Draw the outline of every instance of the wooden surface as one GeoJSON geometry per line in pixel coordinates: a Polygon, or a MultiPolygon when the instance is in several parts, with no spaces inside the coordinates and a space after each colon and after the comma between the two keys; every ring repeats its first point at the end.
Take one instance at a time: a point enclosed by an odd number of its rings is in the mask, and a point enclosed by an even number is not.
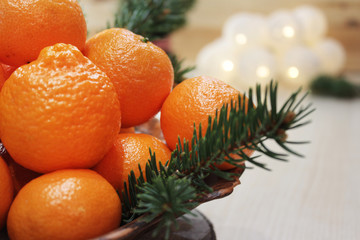
{"type": "Polygon", "coordinates": [[[317,110],[311,117],[313,123],[293,133],[289,132],[290,139],[305,140],[310,140],[312,144],[295,146],[297,150],[305,154],[305,158],[290,157],[288,162],[280,162],[263,157],[260,158],[273,170],[269,172],[257,168],[246,170],[241,178],[242,184],[236,188],[233,194],[226,198],[202,205],[198,208],[212,221],[219,240],[278,240],[282,239],[303,240],[320,240],[324,239],[331,240],[345,239],[350,240],[360,239],[360,231],[359,227],[360,219],[360,142],[358,138],[360,134],[360,100],[341,100],[326,98],[313,97],[309,100],[313,102],[317,110]]]}

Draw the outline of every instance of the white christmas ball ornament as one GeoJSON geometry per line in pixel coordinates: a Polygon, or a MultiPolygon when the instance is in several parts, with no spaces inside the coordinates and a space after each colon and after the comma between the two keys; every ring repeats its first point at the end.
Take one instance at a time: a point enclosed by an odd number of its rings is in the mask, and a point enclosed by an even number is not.
{"type": "Polygon", "coordinates": [[[268,36],[267,26],[265,18],[259,15],[246,13],[237,14],[232,16],[228,19],[224,25],[223,30],[223,38],[227,39],[230,43],[237,47],[237,50],[240,51],[250,46],[262,45],[267,43],[268,36]]]}
{"type": "Polygon", "coordinates": [[[323,12],[317,8],[308,5],[304,5],[297,8],[293,11],[294,16],[299,23],[299,29],[302,41],[308,44],[313,44],[318,41],[324,37],[327,31],[327,21],[325,16],[323,12]]]}
{"type": "Polygon", "coordinates": [[[344,49],[342,45],[337,41],[334,39],[328,38],[324,40],[319,42],[314,46],[314,50],[318,56],[321,62],[321,73],[331,75],[336,75],[340,73],[343,68],[345,64],[346,58],[346,54],[344,49]]]}
{"type": "Polygon", "coordinates": [[[292,13],[284,10],[280,10],[275,12],[270,15],[268,19],[269,39],[269,44],[274,50],[279,52],[283,52],[287,49],[299,43],[300,39],[299,32],[299,24],[292,13]]]}
{"type": "Polygon", "coordinates": [[[299,86],[306,85],[315,77],[319,74],[320,66],[320,61],[316,53],[309,48],[304,46],[297,46],[288,50],[282,57],[279,62],[281,74],[282,79],[291,85],[295,86],[299,86]]]}
{"type": "Polygon", "coordinates": [[[238,66],[237,73],[238,71],[239,80],[241,81],[240,85],[244,85],[248,87],[250,86],[254,87],[257,83],[261,84],[265,84],[276,77],[277,71],[276,60],[274,55],[269,51],[265,48],[261,47],[251,48],[247,50],[240,54],[238,61],[237,68],[238,66]]]}
{"type": "Polygon", "coordinates": [[[225,82],[231,82],[236,74],[235,64],[236,58],[233,50],[229,44],[224,39],[220,38],[202,48],[197,57],[196,62],[196,72],[197,74],[213,76],[225,82]]]}

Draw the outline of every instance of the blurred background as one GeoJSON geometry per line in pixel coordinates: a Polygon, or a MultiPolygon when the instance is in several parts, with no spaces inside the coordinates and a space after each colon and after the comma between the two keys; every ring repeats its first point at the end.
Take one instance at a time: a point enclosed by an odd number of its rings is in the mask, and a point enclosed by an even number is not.
{"type": "Polygon", "coordinates": [[[189,15],[189,24],[180,31],[174,34],[173,39],[173,45],[176,50],[185,57],[190,59],[194,59],[198,51],[205,45],[221,35],[222,28],[229,17],[240,12],[249,12],[267,15],[282,9],[291,10],[297,7],[305,4],[309,4],[322,10],[324,13],[328,22],[328,36],[333,37],[341,42],[346,50],[347,58],[345,69],[351,71],[360,70],[360,0],[293,0],[289,1],[285,0],[274,0],[270,2],[266,0],[254,0],[250,1],[228,0],[219,1],[215,0],[198,0],[194,8],[189,15]],[[193,49],[188,49],[183,42],[191,41],[193,49]]]}
{"type": "MultiPolygon", "coordinates": [[[[310,21],[309,28],[314,27],[314,31],[308,32],[308,38],[317,37],[316,29],[323,30],[321,38],[334,40],[337,44],[329,44],[322,48],[323,58],[327,65],[327,71],[338,83],[340,75],[353,84],[349,88],[356,91],[352,97],[340,98],[336,96],[323,96],[311,94],[306,102],[312,102],[316,110],[310,117],[312,123],[289,134],[291,140],[310,140],[310,144],[294,146],[297,151],[303,154],[304,158],[291,157],[286,163],[261,157],[272,171],[268,172],[257,168],[246,170],[241,179],[241,183],[229,197],[204,204],[198,208],[212,221],[218,240],[267,240],[290,239],[297,240],[328,239],[336,240],[343,239],[350,240],[360,239],[360,230],[358,226],[360,221],[360,142],[358,138],[360,134],[360,102],[359,98],[360,72],[360,0],[247,0],[197,0],[194,6],[187,14],[187,24],[169,36],[166,45],[189,66],[196,65],[210,76],[214,68],[212,64],[224,64],[214,61],[222,58],[230,44],[223,45],[214,53],[208,55],[203,52],[210,51],[208,46],[217,41],[224,33],[225,27],[231,17],[240,14],[252,14],[266,20],[281,10],[292,11],[304,5],[315,7],[326,20],[325,29],[320,21],[310,21]]],[[[296,77],[301,73],[309,74],[317,66],[313,52],[302,49],[284,59],[284,54],[266,46],[266,50],[252,56],[244,57],[244,70],[251,69],[259,59],[270,59],[267,63],[279,62],[279,57],[270,57],[268,53],[282,57],[284,64],[300,59],[288,68],[298,70],[284,73],[296,77]]],[[[88,24],[89,36],[105,28],[107,22],[112,22],[118,0],[81,0],[88,24]]],[[[287,86],[287,80],[280,80],[279,102],[283,100],[295,89],[287,86]]],[[[269,69],[250,73],[250,82],[242,86],[252,85],[258,80],[254,74],[262,75],[268,78],[271,69],[269,64],[269,69]]],[[[248,31],[248,38],[259,27],[251,27],[253,23],[245,21],[248,31]]],[[[294,37],[295,24],[284,33],[294,37]]],[[[315,16],[306,14],[302,15],[305,22],[315,16]]],[[[236,66],[227,64],[225,69],[232,69],[236,66]]],[[[242,79],[238,71],[234,79],[242,79]]],[[[279,39],[279,47],[286,46],[279,39]]],[[[237,52],[236,48],[231,48],[230,52],[237,52]]],[[[305,79],[300,85],[313,79],[305,79]]],[[[235,87],[243,87],[236,82],[235,87]]],[[[241,43],[245,38],[239,38],[241,43]]],[[[332,89],[339,89],[338,85],[332,89]]]]}
{"type": "MultiPolygon", "coordinates": [[[[329,26],[328,31],[328,35],[337,39],[344,45],[347,53],[347,59],[345,69],[352,71],[360,70],[360,0],[293,0],[289,1],[285,0],[274,0],[270,2],[266,0],[240,1],[238,0],[197,0],[195,5],[188,15],[188,23],[184,28],[172,35],[172,46],[178,54],[190,61],[195,61],[196,55],[203,46],[220,36],[224,24],[229,17],[240,12],[254,12],[262,14],[269,14],[274,11],[281,9],[291,9],[304,4],[310,4],[317,7],[323,11],[328,21],[329,26]]],[[[99,31],[106,27],[106,22],[113,20],[113,14],[116,10],[117,0],[81,0],[86,12],[89,29],[91,34],[99,31]]]]}
{"type": "MultiPolygon", "coordinates": [[[[266,0],[244,1],[226,0],[222,1],[210,0],[196,0],[193,8],[186,13],[187,24],[167,37],[167,48],[177,55],[179,59],[183,59],[186,66],[196,66],[197,68],[190,76],[203,74],[212,75],[225,81],[238,88],[245,89],[260,81],[266,83],[270,79],[284,80],[284,84],[294,89],[303,84],[308,85],[310,81],[324,73],[333,77],[344,76],[351,82],[359,83],[360,59],[360,0],[294,0],[290,1],[276,0],[270,3],[266,0]],[[236,37],[236,32],[242,25],[246,25],[244,36],[248,38],[246,43],[235,43],[228,40],[232,37],[236,37]],[[290,27],[289,36],[278,36],[280,29],[285,26],[290,27]],[[228,59],[234,59],[225,70],[219,66],[229,63],[228,59]],[[293,15],[297,15],[297,22],[302,21],[302,27],[292,20],[293,15]],[[315,8],[316,12],[309,11],[308,6],[315,8]]],[[[106,28],[106,23],[113,23],[119,0],[81,0],[86,16],[90,36],[106,28]]]]}

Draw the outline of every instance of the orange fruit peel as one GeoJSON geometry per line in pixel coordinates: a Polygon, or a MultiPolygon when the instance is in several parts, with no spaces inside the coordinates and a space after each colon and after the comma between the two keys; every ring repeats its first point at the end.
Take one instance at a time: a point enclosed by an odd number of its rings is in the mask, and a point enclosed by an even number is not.
{"type": "Polygon", "coordinates": [[[163,165],[171,158],[171,152],[165,144],[160,140],[151,135],[144,134],[124,133],[118,135],[112,147],[101,162],[94,167],[95,172],[96,171],[104,177],[120,192],[124,189],[124,182],[128,182],[128,176],[133,169],[136,179],[141,175],[138,167],[139,163],[141,168],[145,173],[145,167],[150,157],[149,149],[155,154],[157,162],[161,161],[163,165]]]}
{"type": "Polygon", "coordinates": [[[120,200],[115,190],[105,179],[95,172],[87,169],[78,169],[76,170],[61,170],[43,175],[33,180],[22,188],[15,198],[8,215],[7,224],[8,234],[11,239],[25,239],[29,240],[48,239],[65,239],[69,240],[74,239],[90,239],[101,235],[113,230],[120,225],[121,215],[121,205],[120,200]]]}
{"type": "Polygon", "coordinates": [[[174,76],[173,68],[170,60],[166,53],[160,48],[148,41],[144,41],[143,37],[135,34],[128,30],[120,28],[113,28],[102,31],[91,38],[86,42],[84,54],[102,70],[106,73],[114,84],[118,94],[120,103],[122,108],[121,112],[122,116],[122,127],[127,128],[142,124],[158,113],[164,101],[171,91],[173,86],[174,76]]]}
{"type": "Polygon", "coordinates": [[[114,86],[107,76],[75,47],[67,44],[57,44],[50,47],[44,48],[36,61],[18,68],[5,83],[0,94],[0,129],[2,141],[7,150],[14,160],[24,167],[37,172],[43,173],[66,168],[90,168],[97,164],[110,148],[116,136],[120,130],[121,115],[119,102],[114,86]]]}
{"type": "MultiPolygon", "coordinates": [[[[214,117],[217,109],[220,109],[224,104],[228,104],[233,101],[237,101],[239,94],[243,99],[243,96],[240,92],[229,85],[215,78],[207,76],[200,76],[185,80],[175,87],[163,104],[161,111],[161,127],[167,144],[171,150],[175,150],[179,137],[182,143],[184,139],[190,142],[193,136],[194,128],[194,123],[197,129],[201,123],[202,130],[206,131],[208,124],[208,117],[210,116],[214,117]]],[[[225,162],[218,167],[224,170],[236,167],[225,162]]],[[[245,98],[246,102],[245,109],[247,109],[247,99],[245,98]]],[[[248,150],[247,154],[251,154],[253,152],[248,150]]]]}
{"type": "Polygon", "coordinates": [[[65,43],[74,45],[82,50],[85,44],[87,32],[86,23],[83,13],[78,1],[74,0],[59,0],[55,1],[39,0],[13,1],[15,0],[0,0],[0,7],[1,11],[0,18],[0,62],[13,66],[20,66],[28,63],[36,59],[41,51],[44,47],[51,46],[57,43],[65,43]]]}

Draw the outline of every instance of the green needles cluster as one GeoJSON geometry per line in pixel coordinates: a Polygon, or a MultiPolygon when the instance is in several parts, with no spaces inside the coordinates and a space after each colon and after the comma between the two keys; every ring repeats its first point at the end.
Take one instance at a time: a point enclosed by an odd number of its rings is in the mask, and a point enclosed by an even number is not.
{"type": "Polygon", "coordinates": [[[190,8],[191,9],[195,2],[195,0],[119,0],[119,9],[115,15],[115,20],[112,27],[122,27],[148,38],[152,41],[166,37],[174,31],[185,25],[186,21],[186,14],[190,8]]]}
{"type": "Polygon", "coordinates": [[[360,96],[360,86],[350,82],[344,76],[340,76],[336,77],[324,75],[321,75],[317,77],[310,83],[310,88],[314,94],[321,95],[338,97],[339,98],[346,98],[348,99],[355,98],[360,96]]]}
{"type": "MultiPolygon", "coordinates": [[[[219,170],[217,166],[224,162],[235,165],[245,161],[249,162],[256,166],[267,169],[266,165],[258,161],[258,154],[249,157],[243,152],[246,148],[275,159],[286,160],[289,154],[302,155],[289,148],[291,144],[306,143],[304,142],[288,142],[286,132],[310,123],[304,119],[314,110],[310,104],[303,107],[302,104],[308,93],[302,95],[300,90],[292,94],[282,106],[277,106],[277,85],[273,82],[263,90],[258,85],[254,92],[251,88],[247,95],[249,99],[246,105],[246,98],[239,95],[238,101],[225,105],[217,111],[215,117],[209,117],[208,126],[205,130],[201,126],[194,126],[193,139],[189,142],[179,138],[177,147],[172,153],[171,159],[164,165],[156,160],[156,154],[150,150],[149,160],[145,169],[140,168],[140,177],[136,178],[133,171],[128,178],[128,184],[124,182],[124,190],[121,195],[123,210],[123,224],[130,222],[140,216],[145,222],[160,218],[156,233],[159,229],[165,228],[165,237],[169,237],[171,227],[176,224],[175,218],[188,212],[201,203],[201,196],[212,191],[211,187],[207,182],[207,178],[211,175],[215,175],[228,180],[239,175],[233,172],[219,170]],[[266,145],[267,140],[273,140],[285,151],[281,152],[275,152],[266,145]]],[[[126,28],[153,41],[165,38],[186,23],[186,14],[194,4],[196,0],[119,0],[119,6],[114,23],[111,27],[119,27],[126,28]]],[[[183,61],[178,59],[174,54],[168,53],[174,67],[175,83],[179,83],[184,79],[184,75],[194,68],[182,68],[183,61]]]]}
{"type": "Polygon", "coordinates": [[[197,198],[204,194],[212,191],[211,187],[207,184],[206,179],[209,175],[213,174],[226,179],[233,177],[235,173],[219,170],[216,165],[226,162],[236,165],[240,162],[247,161],[257,166],[267,169],[265,165],[257,161],[258,155],[250,157],[244,153],[244,149],[251,149],[275,159],[286,160],[289,153],[301,156],[290,148],[289,145],[305,142],[291,142],[287,140],[286,134],[288,130],[300,127],[310,122],[304,120],[313,110],[311,103],[305,106],[301,104],[307,95],[300,96],[300,90],[292,94],[281,107],[277,107],[277,85],[273,81],[263,92],[258,85],[254,93],[251,88],[248,93],[248,105],[244,104],[247,99],[239,95],[238,101],[225,105],[218,110],[214,118],[209,117],[207,130],[200,126],[194,126],[193,139],[189,142],[179,139],[177,147],[172,153],[171,159],[164,165],[157,163],[155,153],[150,152],[150,159],[145,170],[137,180],[132,172],[129,176],[129,185],[125,185],[125,189],[122,194],[123,204],[123,218],[125,222],[132,220],[141,214],[146,214],[146,220],[150,221],[160,215],[162,220],[159,226],[164,227],[169,231],[170,227],[175,221],[176,217],[188,212],[192,208],[198,205],[197,198]],[[284,153],[275,152],[264,144],[269,138],[273,140],[283,149],[284,153]],[[236,155],[242,157],[235,159],[236,155]]]}
{"type": "Polygon", "coordinates": [[[194,70],[196,66],[184,67],[184,60],[182,59],[178,59],[178,57],[174,54],[170,52],[167,52],[168,55],[171,61],[174,71],[174,81],[175,85],[180,83],[186,79],[186,74],[194,70]]]}

